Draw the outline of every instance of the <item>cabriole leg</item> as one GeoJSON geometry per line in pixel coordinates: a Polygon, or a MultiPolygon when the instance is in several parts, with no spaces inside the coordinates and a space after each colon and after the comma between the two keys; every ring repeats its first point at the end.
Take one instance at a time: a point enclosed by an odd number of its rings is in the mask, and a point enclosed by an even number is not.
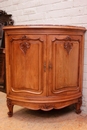
{"type": "Polygon", "coordinates": [[[7,106],[9,110],[8,115],[10,117],[14,116],[13,115],[13,106],[15,105],[13,105],[11,100],[9,99],[7,99],[7,106]]]}
{"type": "Polygon", "coordinates": [[[82,104],[82,98],[79,98],[78,101],[78,103],[76,103],[76,113],[79,114],[81,113],[81,109],[80,108],[82,104]]]}

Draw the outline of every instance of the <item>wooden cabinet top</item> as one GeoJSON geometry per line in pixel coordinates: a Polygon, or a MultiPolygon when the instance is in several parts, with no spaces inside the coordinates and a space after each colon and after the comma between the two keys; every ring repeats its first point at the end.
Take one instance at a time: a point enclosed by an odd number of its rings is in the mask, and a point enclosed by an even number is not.
{"type": "Polygon", "coordinates": [[[72,30],[81,30],[86,31],[86,28],[85,27],[77,26],[71,26],[57,25],[15,25],[13,26],[7,26],[3,28],[4,30],[13,29],[31,29],[29,28],[38,29],[59,29],[72,30]]]}

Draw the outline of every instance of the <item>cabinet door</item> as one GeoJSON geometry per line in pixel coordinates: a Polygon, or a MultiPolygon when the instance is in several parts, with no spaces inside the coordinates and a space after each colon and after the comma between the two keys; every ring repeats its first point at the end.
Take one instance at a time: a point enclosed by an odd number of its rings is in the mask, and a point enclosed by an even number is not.
{"type": "Polygon", "coordinates": [[[48,82],[49,90],[49,94],[59,94],[61,93],[67,96],[67,94],[70,95],[68,94],[79,92],[81,88],[80,87],[80,82],[81,78],[80,71],[81,59],[80,55],[81,45],[81,38],[80,36],[76,36],[58,35],[50,35],[52,36],[48,36],[48,53],[47,53],[49,58],[48,59],[48,76],[49,78],[48,82]]]}
{"type": "Polygon", "coordinates": [[[14,94],[22,96],[26,93],[27,96],[38,95],[43,95],[45,94],[44,90],[46,86],[45,85],[45,70],[44,65],[46,61],[46,51],[45,53],[46,47],[46,39],[44,35],[12,35],[7,37],[9,42],[7,42],[7,50],[6,54],[8,55],[7,60],[10,63],[7,63],[7,68],[10,64],[8,75],[7,73],[7,77],[10,76],[10,84],[6,84],[8,85],[7,92],[14,95],[14,94]]]}

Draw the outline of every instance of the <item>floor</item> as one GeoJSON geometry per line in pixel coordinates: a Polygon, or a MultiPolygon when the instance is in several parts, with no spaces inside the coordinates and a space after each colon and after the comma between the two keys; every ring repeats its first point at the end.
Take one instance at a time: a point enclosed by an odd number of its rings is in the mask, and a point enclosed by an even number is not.
{"type": "Polygon", "coordinates": [[[87,115],[82,114],[82,113],[78,115],[75,112],[73,108],[69,108],[69,107],[64,109],[58,110],[54,110],[46,112],[40,110],[38,111],[29,110],[25,108],[18,106],[14,106],[14,113],[13,117],[8,117],[7,113],[8,111],[8,109],[6,105],[6,94],[1,92],[0,93],[0,130],[87,130],[87,115]]]}

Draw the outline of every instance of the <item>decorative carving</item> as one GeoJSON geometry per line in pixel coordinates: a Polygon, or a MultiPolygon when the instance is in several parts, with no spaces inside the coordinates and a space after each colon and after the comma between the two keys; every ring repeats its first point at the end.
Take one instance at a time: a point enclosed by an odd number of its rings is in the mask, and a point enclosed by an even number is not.
{"type": "Polygon", "coordinates": [[[25,34],[22,38],[22,40],[29,39],[29,37],[28,39],[26,35],[25,34]]]}
{"type": "Polygon", "coordinates": [[[22,41],[25,40],[30,41],[31,40],[35,41],[39,41],[43,43],[44,41],[40,39],[42,38],[38,38],[34,39],[30,38],[25,35],[21,36],[23,37],[17,38],[11,38],[10,42],[22,40],[22,41]]]}
{"type": "Polygon", "coordinates": [[[69,41],[73,40],[70,36],[66,36],[68,37],[64,38],[65,41],[69,41]]]}
{"type": "Polygon", "coordinates": [[[25,55],[26,53],[28,48],[29,50],[30,46],[30,43],[26,42],[22,42],[21,44],[20,42],[20,48],[25,55]]]}
{"type": "Polygon", "coordinates": [[[44,104],[40,106],[41,109],[47,111],[47,110],[51,110],[56,107],[53,106],[53,104],[44,104]]]}
{"type": "Polygon", "coordinates": [[[13,106],[15,105],[13,105],[11,100],[7,98],[7,105],[9,110],[8,115],[10,117],[14,116],[13,115],[13,106]]]}
{"type": "Polygon", "coordinates": [[[53,41],[52,39],[52,42],[59,41],[78,41],[80,44],[80,40],[78,39],[74,39],[69,36],[64,37],[66,38],[59,39],[55,37],[53,41]]]}
{"type": "Polygon", "coordinates": [[[64,47],[66,50],[68,54],[69,54],[69,53],[73,46],[73,43],[72,43],[68,41],[69,42],[65,42],[64,45],[64,47]]]}

